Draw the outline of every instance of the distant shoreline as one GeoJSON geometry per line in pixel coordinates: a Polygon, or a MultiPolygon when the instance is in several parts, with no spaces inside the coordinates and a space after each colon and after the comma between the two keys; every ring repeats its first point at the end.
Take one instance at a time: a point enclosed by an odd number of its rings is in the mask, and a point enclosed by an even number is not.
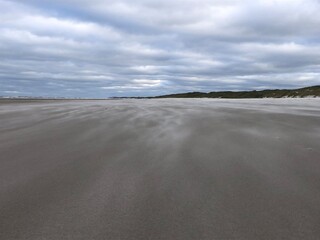
{"type": "Polygon", "coordinates": [[[148,99],[171,98],[211,98],[234,99],[245,99],[278,98],[315,98],[320,97],[320,85],[316,85],[318,86],[314,86],[296,89],[277,89],[263,90],[241,91],[232,91],[204,92],[190,92],[164,95],[148,97],[120,97],[98,98],[61,98],[39,97],[29,97],[25,96],[11,97],[0,97],[0,102],[11,101],[41,101],[54,101],[85,100],[89,101],[94,100],[106,100],[129,99],[148,99]]]}

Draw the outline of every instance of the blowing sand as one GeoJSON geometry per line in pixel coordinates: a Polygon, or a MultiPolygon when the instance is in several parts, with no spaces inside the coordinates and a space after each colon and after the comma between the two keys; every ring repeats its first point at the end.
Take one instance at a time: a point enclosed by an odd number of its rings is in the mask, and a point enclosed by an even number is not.
{"type": "Polygon", "coordinates": [[[21,102],[13,104],[8,101],[0,103],[0,239],[39,240],[90,239],[124,240],[128,239],[183,240],[232,240],[320,239],[320,99],[266,99],[256,100],[164,99],[160,100],[57,101],[21,102]]]}

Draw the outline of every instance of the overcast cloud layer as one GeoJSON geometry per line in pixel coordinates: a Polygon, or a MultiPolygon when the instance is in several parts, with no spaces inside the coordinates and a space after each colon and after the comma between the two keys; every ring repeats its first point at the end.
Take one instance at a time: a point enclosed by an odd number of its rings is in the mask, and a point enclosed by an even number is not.
{"type": "Polygon", "coordinates": [[[275,88],[293,88],[320,84],[320,0],[259,0],[134,0],[111,1],[105,0],[40,0],[14,1],[0,0],[0,95],[60,96],[73,97],[146,96],[189,91],[207,91],[256,89],[275,88]]]}

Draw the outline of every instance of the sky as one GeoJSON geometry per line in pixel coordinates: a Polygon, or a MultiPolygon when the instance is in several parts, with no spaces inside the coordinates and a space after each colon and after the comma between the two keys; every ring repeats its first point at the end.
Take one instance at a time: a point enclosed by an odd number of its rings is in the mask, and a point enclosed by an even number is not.
{"type": "Polygon", "coordinates": [[[283,88],[296,88],[320,84],[320,0],[133,0],[11,0],[0,0],[0,96],[38,96],[61,97],[101,98],[117,96],[152,96],[171,93],[201,91],[206,92],[228,90],[232,91],[283,88]]]}

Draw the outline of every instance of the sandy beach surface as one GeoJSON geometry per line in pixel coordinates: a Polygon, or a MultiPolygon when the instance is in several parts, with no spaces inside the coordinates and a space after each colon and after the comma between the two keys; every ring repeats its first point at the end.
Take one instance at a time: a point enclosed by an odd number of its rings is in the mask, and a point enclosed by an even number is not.
{"type": "Polygon", "coordinates": [[[295,239],[320,240],[320,99],[271,99],[249,100],[191,99],[127,100],[67,101],[34,101],[20,102],[0,101],[0,240],[62,240],[66,239],[147,240],[260,240],[295,239]]]}

